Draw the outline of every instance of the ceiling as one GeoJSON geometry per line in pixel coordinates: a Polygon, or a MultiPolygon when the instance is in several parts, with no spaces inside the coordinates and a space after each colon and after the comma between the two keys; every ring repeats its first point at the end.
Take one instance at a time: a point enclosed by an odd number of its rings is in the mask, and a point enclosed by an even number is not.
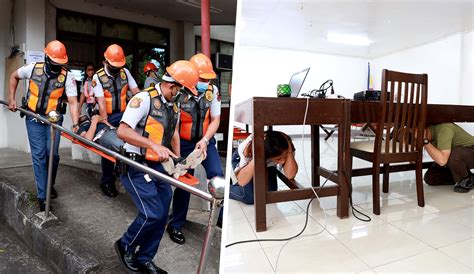
{"type": "Polygon", "coordinates": [[[412,1],[374,0],[370,1],[356,0],[306,0],[302,1],[284,0],[240,0],[242,8],[236,30],[239,34],[239,44],[244,45],[259,46],[317,52],[369,58],[379,56],[431,42],[456,33],[473,29],[474,5],[474,0],[446,0],[430,1],[422,0],[412,1]],[[346,34],[366,35],[373,43],[368,46],[357,46],[337,44],[326,40],[328,30],[346,34]]]}
{"type": "MultiPolygon", "coordinates": [[[[118,8],[124,10],[145,14],[157,16],[172,20],[191,22],[195,25],[201,25],[200,8],[200,0],[87,0],[87,2],[118,8]]],[[[235,21],[237,4],[237,0],[210,0],[211,12],[211,25],[235,25],[235,21]]]]}

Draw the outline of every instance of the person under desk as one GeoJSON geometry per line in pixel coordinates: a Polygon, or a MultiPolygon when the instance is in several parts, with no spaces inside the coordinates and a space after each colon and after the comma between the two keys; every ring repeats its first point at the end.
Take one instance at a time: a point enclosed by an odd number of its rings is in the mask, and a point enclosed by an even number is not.
{"type": "MultiPolygon", "coordinates": [[[[292,179],[296,176],[298,169],[298,165],[295,159],[295,148],[290,137],[282,132],[270,130],[265,132],[264,143],[265,155],[268,172],[268,191],[277,191],[277,170],[283,172],[287,178],[292,179]]],[[[252,150],[253,135],[250,135],[245,141],[240,144],[237,150],[235,150],[232,156],[232,165],[236,182],[231,185],[229,197],[233,199],[250,205],[254,203],[254,189],[253,185],[254,167],[253,151],[252,150]]]]}

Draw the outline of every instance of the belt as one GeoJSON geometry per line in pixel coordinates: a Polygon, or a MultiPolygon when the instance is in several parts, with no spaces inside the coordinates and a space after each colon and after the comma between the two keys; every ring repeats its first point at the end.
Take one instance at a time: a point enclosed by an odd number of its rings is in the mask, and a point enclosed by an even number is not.
{"type": "Polygon", "coordinates": [[[125,156],[129,158],[130,160],[141,163],[145,163],[146,162],[146,158],[143,156],[139,154],[135,153],[125,152],[125,156]]]}

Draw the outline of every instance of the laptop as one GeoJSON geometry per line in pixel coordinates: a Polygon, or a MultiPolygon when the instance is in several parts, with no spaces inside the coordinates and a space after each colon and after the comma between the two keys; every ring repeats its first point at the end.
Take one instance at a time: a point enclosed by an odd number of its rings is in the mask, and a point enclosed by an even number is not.
{"type": "Polygon", "coordinates": [[[294,98],[298,97],[304,82],[308,73],[310,69],[310,67],[307,68],[301,71],[294,73],[291,78],[289,82],[289,85],[291,89],[291,97],[295,97],[294,98]]]}

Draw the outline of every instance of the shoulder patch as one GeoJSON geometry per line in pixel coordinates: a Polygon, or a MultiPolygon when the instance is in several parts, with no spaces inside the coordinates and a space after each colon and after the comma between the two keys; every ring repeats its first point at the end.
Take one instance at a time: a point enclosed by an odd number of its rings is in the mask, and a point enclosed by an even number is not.
{"type": "Polygon", "coordinates": [[[96,87],[97,83],[95,79],[93,79],[91,83],[92,87],[96,87]]]}
{"type": "Polygon", "coordinates": [[[132,108],[139,108],[141,104],[143,101],[143,99],[137,97],[133,97],[130,102],[129,105],[132,108]]]}
{"type": "Polygon", "coordinates": [[[124,70],[123,69],[120,73],[120,76],[122,80],[125,80],[127,78],[126,74],[124,70]]]}
{"type": "Polygon", "coordinates": [[[211,101],[213,100],[213,92],[211,90],[207,90],[205,95],[206,99],[206,100],[211,101]]]}
{"type": "Polygon", "coordinates": [[[65,79],[65,76],[62,74],[60,74],[57,79],[59,83],[63,83],[65,79]]]}
{"type": "Polygon", "coordinates": [[[157,99],[153,99],[153,104],[156,109],[160,109],[161,107],[161,105],[160,98],[155,98],[157,99]]]}

